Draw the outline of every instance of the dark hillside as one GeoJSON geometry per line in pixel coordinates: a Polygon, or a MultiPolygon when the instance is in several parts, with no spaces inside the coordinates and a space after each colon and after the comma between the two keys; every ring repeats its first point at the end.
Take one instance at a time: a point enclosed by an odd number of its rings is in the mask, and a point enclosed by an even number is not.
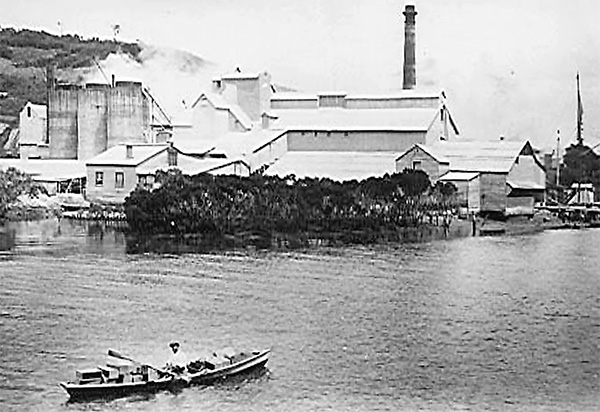
{"type": "Polygon", "coordinates": [[[45,86],[46,76],[46,68],[51,64],[55,66],[57,76],[60,80],[60,73],[71,69],[94,66],[94,60],[103,60],[111,53],[121,52],[130,55],[134,60],[139,60],[140,47],[136,44],[118,42],[111,40],[101,40],[97,38],[84,39],[77,35],[69,35],[57,36],[42,31],[22,30],[16,30],[12,28],[0,29],[0,92],[7,92],[6,96],[0,98],[0,123],[6,123],[13,127],[17,126],[19,112],[28,100],[38,104],[46,104],[45,86]]]}

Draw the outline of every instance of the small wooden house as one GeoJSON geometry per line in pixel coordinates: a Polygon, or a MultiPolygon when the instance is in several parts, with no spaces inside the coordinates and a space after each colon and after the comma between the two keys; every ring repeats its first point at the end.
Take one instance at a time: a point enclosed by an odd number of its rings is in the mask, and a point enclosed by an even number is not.
{"type": "Polygon", "coordinates": [[[440,142],[432,146],[416,145],[396,159],[396,171],[401,171],[406,168],[424,170],[433,182],[441,181],[453,183],[458,189],[459,202],[470,212],[492,215],[513,215],[532,214],[535,202],[543,201],[545,189],[545,170],[537,158],[529,141],[513,142],[500,140],[483,142],[476,141],[440,142]]]}

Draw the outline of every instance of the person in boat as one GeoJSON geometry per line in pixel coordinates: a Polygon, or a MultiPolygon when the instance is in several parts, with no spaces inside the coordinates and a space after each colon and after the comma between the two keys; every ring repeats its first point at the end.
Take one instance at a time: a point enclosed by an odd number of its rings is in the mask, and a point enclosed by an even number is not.
{"type": "Polygon", "coordinates": [[[185,372],[187,359],[180,347],[179,342],[175,341],[169,344],[170,348],[172,352],[169,361],[167,362],[166,369],[172,372],[181,373],[185,372]]]}

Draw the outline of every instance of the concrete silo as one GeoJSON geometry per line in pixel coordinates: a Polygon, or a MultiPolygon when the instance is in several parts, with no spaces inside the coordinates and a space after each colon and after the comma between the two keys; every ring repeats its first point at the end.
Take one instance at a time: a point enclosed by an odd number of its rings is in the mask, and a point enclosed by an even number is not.
{"type": "Polygon", "coordinates": [[[78,142],[78,158],[81,160],[86,160],[106,151],[108,138],[107,133],[108,109],[107,101],[110,85],[106,84],[93,84],[89,83],[80,92],[78,100],[78,133],[79,137],[78,142]]]}
{"type": "Polygon", "coordinates": [[[108,97],[108,136],[107,147],[110,148],[120,143],[141,143],[148,142],[150,138],[149,119],[149,104],[147,96],[144,94],[141,82],[119,81],[109,90],[108,97]]]}
{"type": "Polygon", "coordinates": [[[50,158],[61,159],[78,159],[78,120],[77,115],[80,86],[68,84],[63,86],[59,84],[49,91],[48,108],[47,116],[48,120],[49,150],[50,158]]]}

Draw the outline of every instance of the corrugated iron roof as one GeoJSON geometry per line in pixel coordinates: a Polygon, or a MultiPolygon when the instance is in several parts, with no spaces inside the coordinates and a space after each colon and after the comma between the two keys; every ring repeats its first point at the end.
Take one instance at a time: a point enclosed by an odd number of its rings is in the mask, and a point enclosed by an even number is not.
{"type": "Polygon", "coordinates": [[[111,148],[100,154],[88,160],[85,164],[97,166],[107,165],[130,166],[137,166],[154,156],[167,149],[170,145],[165,143],[166,144],[120,144],[111,148]],[[132,146],[132,158],[127,158],[127,146],[132,146]]]}
{"type": "Polygon", "coordinates": [[[528,142],[524,141],[517,142],[513,141],[496,141],[441,141],[433,145],[427,146],[429,150],[443,157],[448,160],[453,171],[472,171],[481,172],[504,173],[509,171],[517,158],[528,142]]]}
{"type": "Polygon", "coordinates": [[[545,185],[540,184],[535,182],[525,181],[513,182],[515,181],[507,181],[507,183],[511,188],[516,189],[537,190],[545,190],[545,185]]]}
{"type": "Polygon", "coordinates": [[[328,178],[339,181],[356,179],[360,180],[375,176],[382,176],[387,173],[395,173],[395,163],[396,153],[388,152],[287,152],[282,158],[277,161],[266,170],[266,174],[283,177],[293,174],[299,178],[310,177],[328,178]]]}
{"type": "Polygon", "coordinates": [[[210,172],[232,165],[230,164],[241,163],[245,165],[247,164],[240,159],[226,159],[204,158],[196,158],[191,156],[179,155],[177,159],[177,166],[155,166],[153,167],[142,165],[136,169],[136,174],[144,175],[153,174],[160,170],[166,171],[172,169],[179,169],[183,174],[194,175],[202,173],[210,172]]]}
{"type": "Polygon", "coordinates": [[[0,169],[4,170],[10,167],[13,167],[32,176],[36,181],[62,181],[86,176],[86,171],[85,162],[77,160],[65,159],[0,159],[0,169]]]}
{"type": "Polygon", "coordinates": [[[472,180],[478,176],[479,176],[479,172],[448,172],[442,176],[437,180],[442,181],[468,181],[472,180]]]}
{"type": "Polygon", "coordinates": [[[321,108],[317,109],[284,109],[275,111],[279,119],[274,122],[274,128],[285,128],[291,130],[348,131],[427,131],[433,122],[438,112],[437,109],[418,109],[414,108],[384,109],[356,109],[334,108],[321,108]]]}

